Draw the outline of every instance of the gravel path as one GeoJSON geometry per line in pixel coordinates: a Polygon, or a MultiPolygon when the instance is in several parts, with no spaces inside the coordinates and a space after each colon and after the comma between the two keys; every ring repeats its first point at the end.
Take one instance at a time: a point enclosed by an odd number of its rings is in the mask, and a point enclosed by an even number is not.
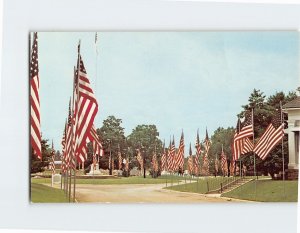
{"type": "Polygon", "coordinates": [[[217,202],[221,202],[236,201],[229,198],[220,198],[219,195],[206,195],[193,193],[189,193],[174,191],[163,189],[165,186],[165,184],[134,184],[126,185],[128,184],[118,185],[101,185],[81,184],[77,184],[76,189],[76,198],[78,202],[87,202],[110,203],[184,203],[217,202]]]}

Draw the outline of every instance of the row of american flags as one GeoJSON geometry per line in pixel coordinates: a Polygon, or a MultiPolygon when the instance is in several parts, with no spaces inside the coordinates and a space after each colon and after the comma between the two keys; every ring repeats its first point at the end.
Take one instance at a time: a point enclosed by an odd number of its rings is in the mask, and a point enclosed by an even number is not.
{"type": "MultiPolygon", "coordinates": [[[[182,131],[181,135],[179,145],[177,152],[176,153],[175,144],[174,136],[172,142],[170,139],[169,147],[165,149],[165,145],[163,146],[163,150],[161,158],[161,171],[176,172],[183,173],[184,167],[184,146],[185,148],[184,141],[184,134],[182,131]]],[[[209,161],[208,154],[210,147],[211,143],[206,129],[206,136],[204,142],[204,151],[202,151],[199,137],[199,133],[197,130],[197,135],[195,144],[196,154],[193,158],[192,154],[191,143],[190,145],[188,163],[189,170],[191,173],[199,175],[200,173],[200,157],[202,152],[204,152],[202,158],[203,159],[202,164],[202,174],[209,174],[209,161]]]]}
{"type": "MultiPolygon", "coordinates": [[[[87,153],[87,143],[92,143],[93,147],[93,153],[94,161],[96,161],[98,156],[103,156],[103,148],[94,125],[94,120],[98,111],[98,103],[96,99],[92,88],[89,81],[82,57],[80,53],[80,42],[78,48],[78,55],[76,68],[74,68],[73,87],[73,92],[69,102],[68,113],[63,133],[62,142],[62,173],[69,169],[75,170],[77,164],[83,163],[86,159],[87,153]]],[[[30,94],[31,114],[31,144],[34,154],[40,159],[42,159],[41,142],[40,112],[39,89],[38,50],[38,35],[36,31],[33,35],[33,40],[30,65],[30,82],[31,90],[30,94]]],[[[52,144],[52,157],[50,165],[53,172],[55,171],[54,160],[54,153],[53,142],[52,144]]]]}
{"type": "MultiPolygon", "coordinates": [[[[77,63],[74,68],[73,87],[68,107],[68,114],[63,132],[62,141],[62,172],[72,169],[76,170],[76,164],[83,164],[87,159],[87,147],[88,143],[92,143],[93,153],[93,165],[95,166],[99,161],[99,157],[104,154],[102,143],[98,135],[94,124],[94,120],[98,112],[98,104],[89,80],[80,51],[80,44],[78,44],[78,52],[77,63]]],[[[231,149],[232,153],[232,158],[227,157],[222,149],[220,160],[223,173],[228,173],[234,162],[239,160],[242,155],[252,152],[264,160],[270,153],[275,146],[281,141],[284,136],[284,127],[281,109],[277,110],[271,122],[260,138],[255,139],[254,128],[253,109],[244,112],[244,119],[242,123],[239,118],[236,127],[231,149]],[[227,163],[228,160],[232,161],[228,168],[227,163]]],[[[30,93],[31,115],[30,123],[31,125],[31,144],[34,154],[40,159],[42,159],[41,143],[41,126],[39,90],[40,82],[39,77],[38,54],[38,34],[35,32],[33,36],[30,64],[30,85],[31,89],[30,93]]],[[[174,136],[167,147],[163,144],[162,153],[159,157],[154,153],[151,160],[151,166],[154,171],[182,172],[185,168],[185,151],[184,134],[182,131],[178,147],[176,150],[174,136]]],[[[200,144],[199,133],[197,130],[195,146],[195,156],[192,155],[192,146],[190,143],[187,165],[189,173],[199,175],[201,174],[208,175],[210,170],[210,165],[209,152],[211,145],[207,130],[204,142],[200,144]]],[[[129,159],[125,163],[119,148],[118,159],[119,169],[124,162],[126,170],[129,170],[129,159]]],[[[140,150],[137,150],[137,160],[141,169],[146,165],[140,150]]],[[[55,173],[54,158],[54,149],[52,144],[53,158],[51,162],[51,168],[55,173]]],[[[219,166],[219,159],[215,159],[215,171],[219,166]]],[[[94,41],[97,42],[97,34],[94,41]]]]}
{"type": "Polygon", "coordinates": [[[273,114],[273,118],[271,122],[260,138],[257,140],[255,140],[254,129],[254,117],[253,113],[254,109],[250,110],[244,112],[245,118],[243,122],[238,119],[232,146],[233,156],[233,160],[236,161],[243,155],[252,152],[254,153],[263,160],[267,157],[274,147],[280,143],[284,136],[284,126],[283,115],[281,109],[279,109],[273,114]]]}

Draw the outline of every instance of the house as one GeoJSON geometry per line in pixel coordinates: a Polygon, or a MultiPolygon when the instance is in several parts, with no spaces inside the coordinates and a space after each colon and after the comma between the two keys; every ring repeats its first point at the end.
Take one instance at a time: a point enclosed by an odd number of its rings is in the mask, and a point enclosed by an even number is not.
{"type": "Polygon", "coordinates": [[[287,113],[288,115],[288,127],[285,131],[286,134],[288,134],[288,140],[289,158],[287,174],[287,179],[293,180],[294,179],[298,179],[299,161],[299,155],[300,145],[299,141],[300,123],[300,96],[297,97],[297,98],[287,103],[283,106],[283,112],[287,113]]]}

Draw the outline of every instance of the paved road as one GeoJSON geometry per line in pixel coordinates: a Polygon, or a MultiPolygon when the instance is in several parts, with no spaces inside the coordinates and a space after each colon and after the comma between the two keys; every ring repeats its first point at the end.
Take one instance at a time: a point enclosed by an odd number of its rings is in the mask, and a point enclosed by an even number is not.
{"type": "Polygon", "coordinates": [[[110,203],[184,203],[207,202],[222,202],[235,201],[228,198],[221,198],[217,195],[205,195],[193,193],[187,193],[168,190],[162,189],[166,184],[135,184],[125,185],[127,184],[119,185],[101,185],[81,184],[77,184],[76,189],[76,198],[78,202],[87,202],[110,203]]]}

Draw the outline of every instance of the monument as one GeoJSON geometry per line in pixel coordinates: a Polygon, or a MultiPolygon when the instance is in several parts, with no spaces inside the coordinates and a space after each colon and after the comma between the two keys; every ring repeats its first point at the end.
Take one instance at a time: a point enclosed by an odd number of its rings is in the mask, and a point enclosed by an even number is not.
{"type": "Polygon", "coordinates": [[[51,179],[52,177],[51,181],[53,182],[51,182],[52,188],[54,184],[61,184],[61,175],[59,174],[52,174],[51,179]]]}
{"type": "Polygon", "coordinates": [[[102,175],[102,174],[99,169],[99,165],[97,162],[96,167],[95,165],[94,167],[92,163],[91,168],[89,172],[89,173],[86,174],[90,176],[98,175],[102,175]]]}

